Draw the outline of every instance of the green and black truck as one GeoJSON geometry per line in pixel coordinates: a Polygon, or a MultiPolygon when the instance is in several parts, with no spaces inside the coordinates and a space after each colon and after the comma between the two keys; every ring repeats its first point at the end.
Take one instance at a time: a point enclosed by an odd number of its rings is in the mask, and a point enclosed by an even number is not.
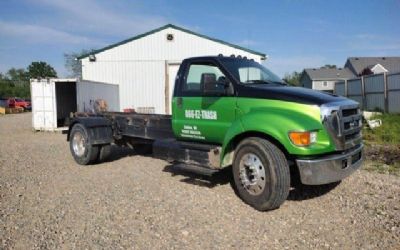
{"type": "Polygon", "coordinates": [[[70,124],[67,137],[72,155],[78,164],[84,165],[102,162],[109,157],[112,145],[133,147],[137,152],[152,151],[153,157],[192,168],[217,171],[231,166],[238,195],[248,204],[259,210],[269,210],[277,208],[286,200],[289,193],[291,178],[297,176],[304,185],[318,185],[337,182],[350,175],[362,165],[362,154],[361,111],[357,102],[331,94],[299,87],[291,87],[263,66],[253,60],[233,56],[227,57],[220,55],[214,56],[188,58],[182,62],[176,78],[172,101],[172,115],[145,114],[114,112],[104,112],[86,117],[75,117],[70,124]]]}

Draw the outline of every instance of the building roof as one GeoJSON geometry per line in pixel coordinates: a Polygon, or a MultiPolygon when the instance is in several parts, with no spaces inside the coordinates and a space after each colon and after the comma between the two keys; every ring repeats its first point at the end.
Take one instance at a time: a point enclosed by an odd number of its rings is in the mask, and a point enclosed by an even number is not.
{"type": "Polygon", "coordinates": [[[185,29],[181,27],[176,26],[172,24],[168,24],[166,25],[158,28],[142,34],[135,36],[114,44],[105,47],[97,50],[91,51],[91,52],[78,57],[77,59],[82,59],[87,57],[90,55],[96,54],[113,48],[130,42],[144,37],[155,33],[168,28],[171,28],[185,32],[196,36],[216,42],[232,47],[238,49],[266,58],[266,54],[249,49],[236,45],[217,39],[213,38],[185,29]]]}
{"type": "Polygon", "coordinates": [[[346,62],[345,67],[347,67],[351,70],[352,70],[354,74],[358,75],[362,73],[362,71],[366,68],[372,68],[376,65],[379,64],[384,67],[384,68],[390,72],[400,72],[400,57],[349,57],[346,62]]]}
{"type": "Polygon", "coordinates": [[[355,76],[349,69],[345,68],[327,68],[324,67],[320,68],[314,68],[304,69],[304,73],[308,74],[311,80],[323,80],[342,79],[347,79],[354,78],[355,76]]]}

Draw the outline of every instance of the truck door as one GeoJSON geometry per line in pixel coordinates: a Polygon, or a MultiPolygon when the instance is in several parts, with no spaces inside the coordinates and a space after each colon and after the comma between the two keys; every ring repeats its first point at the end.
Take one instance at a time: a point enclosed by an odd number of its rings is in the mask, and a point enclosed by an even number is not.
{"type": "Polygon", "coordinates": [[[232,84],[218,66],[214,63],[210,61],[204,61],[202,62],[193,62],[187,66],[186,72],[181,79],[177,97],[173,98],[173,127],[175,135],[180,139],[201,141],[205,141],[209,143],[215,143],[222,144],[226,132],[235,119],[236,105],[236,99],[233,95],[229,93],[228,89],[233,89],[232,84]]]}

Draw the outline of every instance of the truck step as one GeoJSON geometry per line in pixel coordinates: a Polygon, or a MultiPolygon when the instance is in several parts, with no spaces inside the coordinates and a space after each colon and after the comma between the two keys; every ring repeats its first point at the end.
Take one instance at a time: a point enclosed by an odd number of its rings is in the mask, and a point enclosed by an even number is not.
{"type": "Polygon", "coordinates": [[[153,153],[154,157],[168,161],[168,162],[181,163],[192,166],[197,166],[210,169],[220,169],[220,159],[221,147],[217,145],[198,143],[178,141],[174,139],[162,139],[154,141],[153,146],[153,153]]]}
{"type": "Polygon", "coordinates": [[[178,163],[178,164],[173,165],[173,169],[174,168],[181,171],[186,172],[192,173],[204,176],[213,176],[215,173],[220,171],[220,170],[208,168],[197,165],[190,165],[182,163],[178,163]]]}

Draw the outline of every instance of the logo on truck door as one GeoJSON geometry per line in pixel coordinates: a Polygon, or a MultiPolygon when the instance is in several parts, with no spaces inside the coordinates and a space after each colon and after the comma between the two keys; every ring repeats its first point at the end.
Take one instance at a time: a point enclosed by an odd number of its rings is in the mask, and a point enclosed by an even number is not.
{"type": "Polygon", "coordinates": [[[183,137],[199,139],[203,139],[204,141],[205,137],[200,133],[202,132],[198,130],[197,126],[185,125],[181,131],[181,136],[183,137]]]}
{"type": "Polygon", "coordinates": [[[217,120],[217,113],[216,111],[208,110],[185,110],[185,118],[194,119],[212,120],[217,120]]]}

